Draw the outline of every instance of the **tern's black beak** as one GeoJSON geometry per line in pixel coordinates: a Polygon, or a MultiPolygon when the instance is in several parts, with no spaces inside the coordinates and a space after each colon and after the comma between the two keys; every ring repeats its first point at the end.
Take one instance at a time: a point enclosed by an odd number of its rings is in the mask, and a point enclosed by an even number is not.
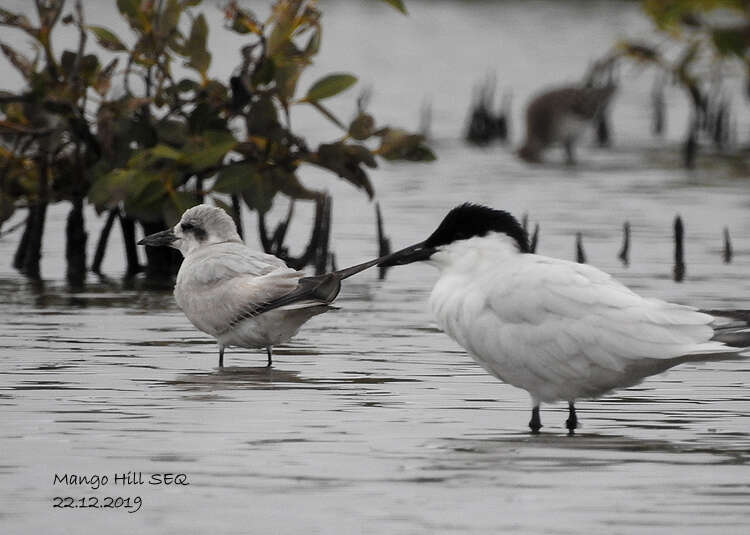
{"type": "Polygon", "coordinates": [[[386,267],[409,264],[414,262],[428,260],[436,250],[434,247],[427,246],[424,241],[385,256],[381,260],[378,265],[382,267],[386,267]]]}
{"type": "Polygon", "coordinates": [[[156,247],[161,246],[168,246],[178,239],[171,229],[168,229],[163,231],[155,233],[145,237],[137,243],[141,245],[156,247]]]}

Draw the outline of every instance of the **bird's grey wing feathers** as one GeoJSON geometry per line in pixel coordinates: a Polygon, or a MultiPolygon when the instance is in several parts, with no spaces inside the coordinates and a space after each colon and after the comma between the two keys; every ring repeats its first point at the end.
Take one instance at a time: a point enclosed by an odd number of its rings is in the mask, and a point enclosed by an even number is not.
{"type": "Polygon", "coordinates": [[[185,261],[190,263],[181,268],[175,289],[175,297],[179,306],[194,325],[205,332],[214,335],[224,332],[237,316],[289,293],[295,290],[303,274],[285,266],[275,266],[250,258],[230,254],[219,257],[185,261]]]}
{"type": "Polygon", "coordinates": [[[300,278],[297,287],[287,294],[259,303],[249,303],[230,323],[231,327],[246,319],[283,307],[289,307],[293,305],[319,306],[331,303],[339,293],[341,286],[340,279],[333,274],[329,273],[321,276],[300,278]]]}
{"type": "Polygon", "coordinates": [[[304,277],[300,279],[297,288],[287,294],[266,302],[249,306],[231,322],[233,326],[243,320],[266,312],[278,308],[306,302],[309,306],[330,304],[340,292],[342,280],[376,265],[384,258],[380,257],[360,264],[322,275],[310,277],[304,277]]]}
{"type": "MultiPolygon", "coordinates": [[[[621,371],[635,361],[643,359],[670,359],[683,355],[727,351],[722,344],[710,341],[714,330],[708,325],[714,318],[688,307],[640,297],[605,273],[591,266],[539,257],[537,261],[528,265],[500,286],[504,289],[489,297],[487,316],[501,319],[500,330],[488,343],[506,344],[511,355],[534,354],[536,359],[519,359],[519,365],[532,366],[542,377],[549,371],[573,376],[590,371],[592,366],[621,371]]],[[[482,318],[487,329],[491,320],[482,318]]]]}

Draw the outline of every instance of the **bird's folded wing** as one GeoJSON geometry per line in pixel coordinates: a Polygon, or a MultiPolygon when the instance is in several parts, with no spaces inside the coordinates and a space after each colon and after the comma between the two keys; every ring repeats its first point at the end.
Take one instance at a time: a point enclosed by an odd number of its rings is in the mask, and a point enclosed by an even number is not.
{"type": "Polygon", "coordinates": [[[289,293],[268,301],[260,305],[249,308],[240,315],[236,317],[233,323],[258,315],[277,308],[303,304],[309,306],[330,304],[339,294],[341,287],[341,280],[345,279],[378,264],[382,258],[378,258],[360,264],[322,275],[301,278],[297,287],[289,293]]]}
{"type": "Polygon", "coordinates": [[[288,268],[284,262],[278,258],[248,250],[243,244],[224,244],[205,257],[194,260],[185,274],[183,283],[179,283],[175,293],[179,305],[198,329],[215,335],[227,331],[242,321],[279,308],[297,308],[326,305],[335,299],[341,289],[341,280],[376,265],[380,259],[373,260],[331,273],[313,277],[304,277],[302,272],[288,268]]]}
{"type": "Polygon", "coordinates": [[[486,342],[497,345],[504,354],[518,359],[518,366],[531,367],[542,377],[551,371],[562,376],[584,373],[593,366],[620,371],[634,361],[641,359],[669,359],[684,355],[726,350],[722,344],[709,341],[714,331],[708,324],[714,319],[689,307],[641,297],[596,268],[569,262],[546,259],[526,266],[524,270],[510,275],[504,283],[490,286],[503,289],[493,292],[488,299],[484,312],[478,316],[478,328],[497,333],[486,342]]]}
{"type": "Polygon", "coordinates": [[[174,292],[179,305],[194,325],[205,332],[215,335],[224,332],[236,323],[238,317],[250,317],[253,311],[295,290],[303,273],[286,267],[279,267],[263,275],[233,274],[221,272],[223,276],[214,276],[209,278],[206,274],[196,274],[192,284],[183,285],[179,292],[174,292]],[[194,283],[199,279],[204,281],[200,283],[194,283]]]}
{"type": "Polygon", "coordinates": [[[333,301],[340,291],[341,286],[340,279],[330,273],[322,276],[300,278],[296,287],[287,293],[267,300],[261,303],[253,303],[249,305],[231,320],[232,326],[246,319],[257,316],[272,310],[284,307],[313,306],[326,305],[333,301]]]}

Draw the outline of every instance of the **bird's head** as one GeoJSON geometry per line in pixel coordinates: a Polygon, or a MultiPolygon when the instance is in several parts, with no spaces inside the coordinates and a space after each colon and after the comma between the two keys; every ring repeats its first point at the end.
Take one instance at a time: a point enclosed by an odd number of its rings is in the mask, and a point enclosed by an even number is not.
{"type": "Polygon", "coordinates": [[[521,253],[526,253],[530,252],[527,233],[515,218],[507,212],[476,204],[466,203],[454,208],[448,213],[437,228],[426,240],[386,256],[379,265],[383,267],[408,264],[413,262],[429,260],[436,254],[461,248],[466,241],[475,238],[489,237],[495,234],[501,235],[521,253]]]}
{"type": "Polygon", "coordinates": [[[169,246],[179,249],[184,256],[203,246],[214,244],[241,240],[233,220],[223,209],[204,204],[192,207],[184,212],[180,220],[173,228],[147,236],[137,243],[141,245],[152,246],[169,246]]]}

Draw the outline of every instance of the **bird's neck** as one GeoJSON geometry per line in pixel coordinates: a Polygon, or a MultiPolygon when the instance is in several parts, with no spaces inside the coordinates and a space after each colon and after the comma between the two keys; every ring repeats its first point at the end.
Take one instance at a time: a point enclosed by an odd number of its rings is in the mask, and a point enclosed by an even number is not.
{"type": "Polygon", "coordinates": [[[432,255],[431,261],[442,273],[458,273],[469,274],[497,267],[497,265],[515,261],[522,255],[514,239],[504,233],[493,233],[483,237],[476,237],[451,244],[432,255]]]}

